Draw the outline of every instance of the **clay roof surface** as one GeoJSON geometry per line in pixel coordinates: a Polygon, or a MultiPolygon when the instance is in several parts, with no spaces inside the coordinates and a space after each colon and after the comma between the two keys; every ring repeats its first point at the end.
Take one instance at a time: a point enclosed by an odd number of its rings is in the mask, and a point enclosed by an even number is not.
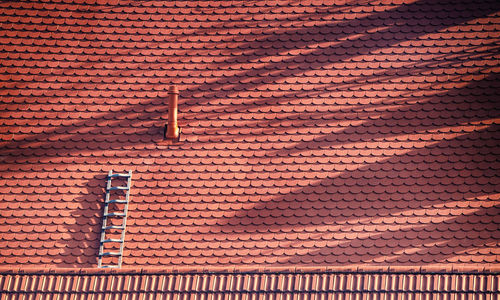
{"type": "Polygon", "coordinates": [[[0,8],[0,265],[20,267],[96,267],[107,171],[134,172],[123,262],[124,267],[177,266],[330,266],[377,265],[414,266],[441,265],[494,266],[500,262],[500,102],[500,2],[496,0],[332,1],[180,1],[57,0],[51,1],[1,1],[0,8]],[[167,114],[167,91],[174,84],[180,89],[179,118],[182,133],[179,145],[161,146],[167,114]]]}
{"type": "Polygon", "coordinates": [[[0,290],[7,299],[16,299],[21,297],[43,299],[149,299],[224,299],[228,300],[255,299],[292,299],[297,300],[308,299],[436,299],[499,299],[498,276],[484,269],[474,271],[419,268],[404,271],[392,268],[378,268],[364,271],[348,268],[333,269],[325,268],[299,268],[293,271],[275,269],[271,270],[241,269],[237,272],[225,270],[213,270],[209,272],[196,272],[169,268],[140,270],[140,268],[114,270],[108,269],[76,268],[68,269],[60,268],[53,270],[13,269],[6,271],[0,271],[0,290]]]}

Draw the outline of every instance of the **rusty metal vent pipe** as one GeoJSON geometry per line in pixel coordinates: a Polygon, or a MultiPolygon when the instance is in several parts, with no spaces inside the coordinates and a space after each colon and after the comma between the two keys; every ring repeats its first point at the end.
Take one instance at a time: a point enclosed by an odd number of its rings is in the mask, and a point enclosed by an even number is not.
{"type": "Polygon", "coordinates": [[[169,88],[168,99],[168,120],[166,125],[165,134],[165,139],[170,140],[178,141],[180,136],[180,130],[178,126],[177,118],[178,112],[178,99],[179,91],[176,86],[172,86],[169,88]]]}

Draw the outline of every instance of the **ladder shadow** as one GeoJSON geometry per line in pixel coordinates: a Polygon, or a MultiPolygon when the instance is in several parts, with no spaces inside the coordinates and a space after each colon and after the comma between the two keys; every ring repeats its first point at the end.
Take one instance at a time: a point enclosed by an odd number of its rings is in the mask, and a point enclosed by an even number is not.
{"type": "Polygon", "coordinates": [[[89,180],[84,183],[80,188],[80,196],[73,198],[72,202],[78,203],[77,208],[70,211],[70,217],[66,217],[61,231],[64,231],[64,235],[61,239],[61,249],[59,257],[54,257],[54,262],[59,267],[78,268],[92,267],[96,267],[99,248],[99,240],[102,223],[102,216],[105,193],[106,181],[106,174],[96,174],[89,180]]]}

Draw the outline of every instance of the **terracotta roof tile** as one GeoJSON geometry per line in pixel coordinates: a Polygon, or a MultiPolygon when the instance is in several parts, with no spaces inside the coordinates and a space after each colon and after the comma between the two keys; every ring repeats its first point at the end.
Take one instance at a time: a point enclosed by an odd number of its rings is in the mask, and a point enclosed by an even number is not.
{"type": "Polygon", "coordinates": [[[360,4],[325,1],[276,2],[214,1],[133,2],[123,6],[119,1],[78,1],[0,3],[0,87],[0,175],[0,257],[3,265],[62,267],[95,267],[106,172],[134,170],[134,177],[123,266],[245,266],[358,265],[400,265],[423,266],[429,264],[488,266],[498,264],[499,216],[498,108],[495,101],[499,96],[496,44],[498,37],[498,4],[494,1],[461,1],[452,5],[444,1],[388,1],[360,4]],[[174,146],[159,146],[168,108],[164,99],[172,83],[180,89],[181,144],[174,146]]]}

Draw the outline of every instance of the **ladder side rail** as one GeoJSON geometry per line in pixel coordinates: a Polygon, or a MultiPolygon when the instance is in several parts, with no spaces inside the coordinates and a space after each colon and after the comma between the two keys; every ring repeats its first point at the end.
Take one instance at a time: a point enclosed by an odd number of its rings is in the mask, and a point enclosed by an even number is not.
{"type": "MultiPolygon", "coordinates": [[[[103,215],[105,216],[107,214],[108,208],[108,203],[110,196],[109,190],[111,186],[112,170],[109,170],[107,180],[106,192],[103,215]]],[[[101,229],[101,233],[99,250],[98,263],[98,267],[102,267],[102,258],[101,254],[103,253],[104,246],[102,242],[105,238],[105,230],[101,229]]],[[[102,224],[102,228],[106,227],[107,225],[107,217],[104,217],[103,220],[102,224]]]]}
{"type": "Polygon", "coordinates": [[[126,228],[126,224],[128,212],[128,207],[130,196],[131,185],[132,175],[132,171],[130,170],[129,169],[127,183],[126,202],[124,208],[124,212],[125,216],[123,218],[123,227],[121,235],[121,239],[120,252],[119,250],[120,255],[118,259],[118,266],[121,267],[123,256],[125,238],[126,228]]]}

